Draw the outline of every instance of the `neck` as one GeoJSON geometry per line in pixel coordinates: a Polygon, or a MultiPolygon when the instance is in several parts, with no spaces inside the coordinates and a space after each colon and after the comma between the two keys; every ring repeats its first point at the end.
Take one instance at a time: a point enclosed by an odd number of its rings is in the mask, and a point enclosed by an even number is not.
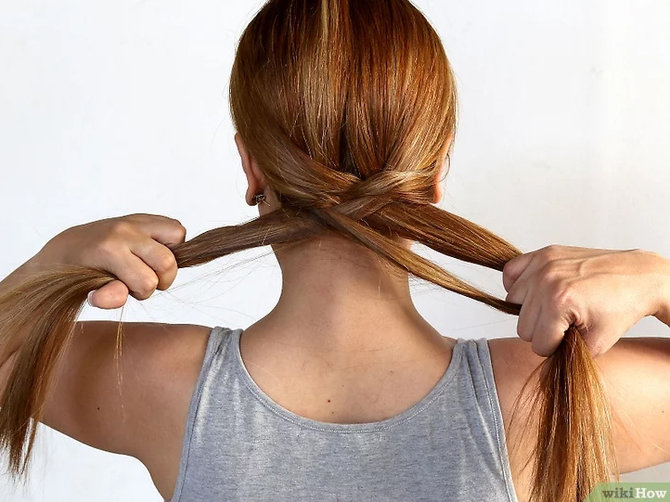
{"type": "MultiPolygon", "coordinates": [[[[408,275],[406,271],[384,267],[376,253],[341,237],[324,236],[275,252],[283,274],[282,291],[277,304],[272,311],[257,323],[276,342],[284,346],[291,345],[296,350],[322,354],[331,363],[350,363],[351,359],[382,358],[414,353],[440,342],[441,337],[423,318],[415,307],[410,294],[408,275]]],[[[404,240],[400,243],[409,248],[412,242],[404,240]]]]}

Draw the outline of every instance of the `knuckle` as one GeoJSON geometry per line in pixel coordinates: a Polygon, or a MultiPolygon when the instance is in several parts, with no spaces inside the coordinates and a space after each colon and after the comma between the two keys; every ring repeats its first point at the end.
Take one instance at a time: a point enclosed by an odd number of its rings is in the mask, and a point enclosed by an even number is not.
{"type": "Polygon", "coordinates": [[[147,274],[142,276],[137,280],[136,290],[139,294],[146,298],[152,294],[158,284],[158,278],[153,274],[147,274]]]}
{"type": "Polygon", "coordinates": [[[187,231],[185,227],[179,223],[177,221],[177,223],[172,231],[174,233],[174,237],[176,241],[183,242],[185,239],[186,233],[187,231]]]}
{"type": "Polygon", "coordinates": [[[156,265],[156,271],[160,273],[167,272],[173,269],[176,264],[175,258],[173,254],[166,251],[156,258],[155,267],[156,265]]]}
{"type": "Polygon", "coordinates": [[[509,291],[511,286],[512,286],[511,281],[510,275],[511,273],[511,269],[513,260],[509,260],[503,265],[502,276],[503,284],[506,290],[509,291]]]}
{"type": "Polygon", "coordinates": [[[542,258],[546,263],[550,262],[559,258],[561,253],[561,246],[554,244],[552,244],[541,249],[541,253],[540,254],[542,258]]]}
{"type": "Polygon", "coordinates": [[[558,287],[562,285],[563,279],[563,275],[559,269],[555,266],[554,262],[549,262],[541,267],[539,280],[544,286],[553,287],[558,287]]]}
{"type": "Polygon", "coordinates": [[[503,266],[502,272],[503,274],[503,278],[505,278],[509,273],[509,268],[511,265],[509,264],[513,261],[512,260],[508,260],[503,266]]]}
{"type": "Polygon", "coordinates": [[[117,234],[126,234],[132,231],[134,227],[132,223],[126,219],[120,219],[113,222],[111,229],[112,233],[117,234]]]}

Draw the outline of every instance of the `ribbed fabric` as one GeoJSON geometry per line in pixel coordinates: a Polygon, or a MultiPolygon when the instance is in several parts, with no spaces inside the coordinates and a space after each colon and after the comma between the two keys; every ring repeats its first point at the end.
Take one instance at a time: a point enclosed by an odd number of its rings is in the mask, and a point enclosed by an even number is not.
{"type": "Polygon", "coordinates": [[[397,502],[428,501],[518,502],[512,482],[501,413],[486,339],[469,340],[458,337],[449,367],[436,385],[420,402],[396,416],[377,422],[354,424],[325,423],[301,417],[277,404],[255,384],[245,367],[240,354],[239,341],[243,330],[216,326],[211,331],[202,367],[191,399],[178,478],[171,502],[272,501],[346,502],[351,501],[397,502]]]}

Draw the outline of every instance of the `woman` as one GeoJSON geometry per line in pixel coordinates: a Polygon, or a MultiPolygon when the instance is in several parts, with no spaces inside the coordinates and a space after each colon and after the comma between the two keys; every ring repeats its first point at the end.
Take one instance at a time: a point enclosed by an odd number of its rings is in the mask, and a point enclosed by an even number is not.
{"type": "Polygon", "coordinates": [[[19,471],[23,443],[32,448],[34,419],[96,448],[134,456],[144,463],[165,501],[230,500],[580,500],[606,476],[670,461],[670,425],[663,413],[670,397],[665,381],[670,369],[670,341],[656,338],[620,338],[638,319],[651,314],[670,325],[670,264],[662,255],[642,250],[619,251],[550,246],[526,255],[482,227],[437,208],[456,126],[456,92],[452,71],[438,37],[424,17],[407,0],[271,0],[253,19],[240,40],[231,80],[231,102],[238,149],[248,184],[246,203],[259,205],[259,219],[213,230],[185,242],[186,229],[174,218],[137,213],[69,228],[49,241],[37,254],[0,283],[0,444],[8,451],[13,474],[19,471]],[[153,323],[125,323],[121,340],[115,322],[75,322],[85,298],[100,308],[120,308],[130,295],[141,300],[172,285],[179,267],[194,266],[237,251],[271,244],[284,275],[280,300],[269,314],[245,329],[153,323]],[[409,292],[410,274],[518,316],[518,338],[466,340],[441,336],[416,310],[409,292]],[[485,294],[410,251],[414,241],[454,257],[501,270],[508,295],[504,301],[485,294]],[[513,413],[523,385],[537,375],[538,408],[519,406],[520,420],[513,413]],[[642,438],[631,435],[630,423],[644,431],[642,438]]]}

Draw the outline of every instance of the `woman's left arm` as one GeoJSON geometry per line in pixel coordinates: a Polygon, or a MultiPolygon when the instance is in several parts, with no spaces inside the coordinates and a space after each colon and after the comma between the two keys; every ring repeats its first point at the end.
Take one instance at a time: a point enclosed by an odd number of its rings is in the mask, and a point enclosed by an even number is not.
{"type": "Polygon", "coordinates": [[[670,461],[670,338],[662,337],[623,337],[609,351],[595,359],[600,371],[610,401],[613,417],[613,436],[617,462],[622,473],[629,472],[656,465],[670,461]]]}
{"type": "Polygon", "coordinates": [[[518,341],[505,352],[514,351],[516,382],[524,382],[530,372],[557,348],[569,324],[574,324],[583,336],[599,370],[612,406],[614,441],[618,466],[622,474],[670,461],[670,337],[621,337],[642,318],[653,315],[670,327],[670,261],[657,253],[638,249],[619,251],[553,245],[515,258],[504,267],[503,279],[508,301],[522,304],[517,330],[519,337],[531,344],[518,341]]]}

